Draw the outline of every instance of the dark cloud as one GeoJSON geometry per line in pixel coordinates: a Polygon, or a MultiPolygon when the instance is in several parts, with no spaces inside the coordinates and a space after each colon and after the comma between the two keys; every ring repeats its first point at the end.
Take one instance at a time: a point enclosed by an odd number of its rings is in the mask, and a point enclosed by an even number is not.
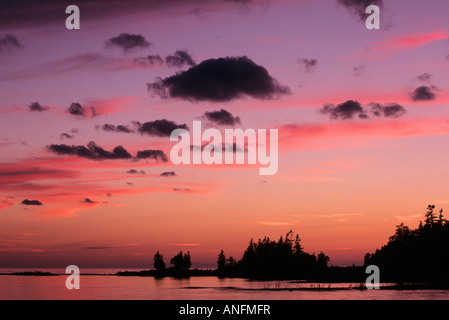
{"type": "Polygon", "coordinates": [[[374,115],[378,117],[397,118],[402,116],[406,113],[406,109],[402,106],[398,104],[392,103],[394,104],[388,104],[384,105],[377,103],[372,103],[370,104],[371,108],[371,111],[374,115]]]}
{"type": "Polygon", "coordinates": [[[47,106],[43,106],[37,102],[34,102],[29,105],[29,111],[36,111],[41,112],[45,111],[49,109],[47,106]]]}
{"type": "Polygon", "coordinates": [[[357,16],[360,20],[365,21],[367,17],[366,10],[367,7],[371,5],[376,5],[382,8],[384,4],[384,0],[337,0],[338,2],[339,3],[346,7],[351,13],[357,16]]]}
{"type": "Polygon", "coordinates": [[[161,150],[144,150],[142,151],[138,151],[135,158],[136,160],[145,159],[153,159],[159,161],[168,162],[168,159],[164,152],[161,150]]]}
{"type": "Polygon", "coordinates": [[[426,101],[433,100],[436,98],[436,94],[432,91],[436,89],[436,87],[432,86],[419,86],[421,87],[417,87],[414,91],[410,93],[410,96],[413,101],[426,101]]]}
{"type": "Polygon", "coordinates": [[[20,43],[16,37],[14,35],[10,34],[7,34],[2,37],[0,37],[0,52],[4,50],[5,49],[17,48],[21,48],[22,47],[20,43]]]}
{"type": "Polygon", "coordinates": [[[84,247],[81,249],[86,250],[108,250],[112,248],[113,247],[101,246],[91,246],[87,247],[84,247]]]}
{"type": "Polygon", "coordinates": [[[136,58],[133,61],[134,63],[139,65],[142,66],[152,66],[161,65],[165,62],[164,61],[160,56],[161,55],[147,55],[149,56],[136,58]]]}
{"type": "Polygon", "coordinates": [[[331,119],[335,120],[338,119],[344,120],[349,119],[353,119],[355,116],[362,119],[367,117],[366,113],[361,105],[358,101],[349,100],[345,102],[337,105],[327,104],[322,109],[320,109],[320,113],[329,115],[331,119]]]}
{"type": "Polygon", "coordinates": [[[109,132],[115,132],[130,133],[134,133],[134,130],[130,129],[129,126],[123,125],[117,125],[117,126],[110,124],[106,123],[100,128],[104,131],[109,132]]]}
{"type": "Polygon", "coordinates": [[[167,171],[169,172],[164,172],[159,175],[165,177],[170,177],[177,176],[177,174],[173,171],[167,171]]]}
{"type": "Polygon", "coordinates": [[[419,75],[415,78],[419,81],[424,82],[429,82],[431,80],[432,76],[432,74],[428,73],[424,73],[419,75]]]}
{"type": "Polygon", "coordinates": [[[73,145],[71,146],[63,144],[58,145],[54,144],[47,146],[47,149],[52,152],[56,153],[60,155],[71,155],[94,160],[119,159],[131,159],[132,155],[121,146],[118,146],[113,149],[113,151],[107,151],[100,147],[95,144],[96,143],[92,141],[87,144],[87,147],[82,145],[73,145]]]}
{"type": "Polygon", "coordinates": [[[146,172],[142,170],[131,169],[129,170],[125,173],[132,174],[138,174],[142,175],[147,173],[146,172]]]}
{"type": "Polygon", "coordinates": [[[174,192],[189,192],[192,190],[188,188],[178,188],[176,187],[172,189],[174,192]]]}
{"type": "Polygon", "coordinates": [[[195,66],[187,70],[163,79],[159,78],[153,83],[148,84],[148,90],[154,95],[164,98],[180,98],[192,101],[200,101],[223,102],[247,96],[259,99],[271,99],[290,92],[289,88],[281,85],[273,78],[269,74],[265,68],[256,64],[251,60],[245,56],[241,57],[230,57],[206,60],[195,66]]]}
{"type": "Polygon", "coordinates": [[[189,130],[186,124],[179,125],[174,122],[164,119],[159,120],[151,121],[143,123],[138,122],[134,122],[137,127],[140,134],[147,134],[153,136],[163,137],[170,136],[172,132],[176,129],[182,129],[189,130]]]}
{"type": "Polygon", "coordinates": [[[22,204],[27,205],[35,205],[39,206],[43,205],[40,201],[36,200],[32,200],[24,199],[22,202],[22,204]]]}
{"type": "Polygon", "coordinates": [[[205,112],[204,115],[208,120],[216,123],[220,125],[229,125],[233,126],[236,124],[240,124],[240,118],[238,117],[234,117],[231,113],[224,109],[218,110],[220,111],[205,112]]]}
{"type": "Polygon", "coordinates": [[[105,43],[107,47],[117,47],[121,48],[124,52],[128,52],[136,49],[140,49],[147,48],[152,44],[145,40],[144,36],[137,34],[121,33],[119,36],[108,39],[105,43]]]}
{"type": "Polygon", "coordinates": [[[359,66],[354,66],[353,69],[353,75],[356,76],[361,76],[365,74],[366,70],[366,66],[364,65],[357,65],[359,66]]]}
{"type": "Polygon", "coordinates": [[[60,136],[60,138],[61,140],[66,139],[72,139],[73,137],[74,136],[67,133],[62,133],[60,136]]]}
{"type": "Polygon", "coordinates": [[[184,50],[178,50],[172,55],[168,55],[165,59],[167,66],[171,67],[175,67],[179,68],[185,65],[191,66],[192,67],[196,65],[196,63],[188,52],[184,50]]]}
{"type": "Polygon", "coordinates": [[[372,102],[367,107],[363,107],[358,101],[350,100],[337,105],[327,104],[318,111],[323,114],[329,115],[331,120],[346,120],[355,118],[366,119],[370,118],[370,114],[376,117],[393,118],[397,118],[402,116],[406,113],[406,109],[402,106],[396,103],[392,103],[384,104],[372,102]]]}
{"type": "Polygon", "coordinates": [[[448,55],[447,54],[445,58],[447,62],[449,62],[449,54],[448,55]]]}
{"type": "Polygon", "coordinates": [[[304,68],[305,72],[310,73],[315,69],[318,63],[318,60],[316,59],[298,58],[300,59],[297,59],[298,64],[299,64],[304,68]]]}
{"type": "Polygon", "coordinates": [[[88,198],[84,198],[81,202],[82,203],[94,204],[98,202],[92,200],[88,198]]]}
{"type": "Polygon", "coordinates": [[[88,108],[83,107],[81,104],[77,103],[72,103],[68,109],[66,111],[72,115],[83,118],[93,118],[97,116],[98,116],[98,114],[95,108],[96,107],[91,106],[88,108]]]}

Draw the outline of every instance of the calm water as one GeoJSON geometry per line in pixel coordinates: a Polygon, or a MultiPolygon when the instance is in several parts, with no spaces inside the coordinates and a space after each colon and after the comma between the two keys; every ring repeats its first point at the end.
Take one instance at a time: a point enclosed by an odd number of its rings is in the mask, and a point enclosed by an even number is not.
{"type": "Polygon", "coordinates": [[[66,300],[77,299],[93,300],[97,299],[116,300],[134,299],[143,300],[253,300],[355,300],[375,299],[386,300],[427,299],[449,300],[449,291],[437,290],[362,290],[310,291],[291,291],[283,289],[307,288],[320,286],[329,287],[347,287],[351,284],[322,284],[298,283],[287,281],[250,281],[243,279],[220,279],[213,277],[192,277],[188,279],[175,279],[171,278],[155,279],[151,277],[125,277],[97,275],[80,275],[80,290],[67,290],[65,286],[66,275],[62,275],[49,277],[0,275],[0,300],[16,299],[43,299],[47,300],[62,299],[66,300]]]}

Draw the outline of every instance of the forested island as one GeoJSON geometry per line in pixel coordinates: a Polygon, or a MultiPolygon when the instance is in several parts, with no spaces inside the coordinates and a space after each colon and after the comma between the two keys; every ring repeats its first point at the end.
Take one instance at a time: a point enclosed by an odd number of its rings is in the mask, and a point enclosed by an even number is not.
{"type": "Polygon", "coordinates": [[[396,232],[389,238],[388,243],[373,253],[367,253],[364,258],[364,266],[341,267],[329,266],[329,258],[323,251],[318,254],[304,252],[298,233],[294,236],[291,230],[277,240],[271,240],[268,236],[255,242],[252,238],[239,261],[232,257],[227,258],[223,250],[217,256],[217,268],[207,270],[191,269],[191,259],[190,252],[185,253],[181,251],[170,260],[172,267],[167,267],[162,254],[158,250],[153,257],[153,269],[136,272],[117,272],[119,276],[185,277],[194,276],[235,277],[262,280],[301,280],[317,282],[353,282],[364,283],[366,279],[365,269],[369,265],[375,265],[379,267],[381,276],[381,282],[393,282],[400,285],[406,282],[417,283],[421,285],[436,283],[442,284],[446,288],[449,281],[449,224],[443,215],[443,210],[436,214],[434,205],[429,205],[425,214],[425,220],[420,222],[418,228],[412,229],[402,223],[396,227],[396,232]]]}

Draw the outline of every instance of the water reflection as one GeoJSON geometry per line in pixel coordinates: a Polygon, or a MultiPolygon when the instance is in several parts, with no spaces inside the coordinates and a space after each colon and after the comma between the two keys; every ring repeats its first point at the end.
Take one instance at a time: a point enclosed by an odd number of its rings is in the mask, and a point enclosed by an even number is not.
{"type": "Polygon", "coordinates": [[[374,299],[391,300],[428,299],[449,300],[449,291],[441,290],[360,290],[356,289],[358,284],[329,283],[325,284],[284,281],[251,281],[244,279],[221,279],[213,277],[192,277],[188,279],[182,279],[168,278],[156,279],[152,277],[125,277],[92,275],[81,276],[81,290],[67,290],[65,286],[65,276],[44,277],[30,276],[14,276],[2,275],[0,279],[0,299],[4,300],[13,299],[26,299],[49,300],[62,299],[66,300],[77,299],[95,300],[100,299],[113,300],[117,299],[160,300],[265,300],[357,300],[374,299]],[[344,287],[346,290],[331,290],[344,287]]]}

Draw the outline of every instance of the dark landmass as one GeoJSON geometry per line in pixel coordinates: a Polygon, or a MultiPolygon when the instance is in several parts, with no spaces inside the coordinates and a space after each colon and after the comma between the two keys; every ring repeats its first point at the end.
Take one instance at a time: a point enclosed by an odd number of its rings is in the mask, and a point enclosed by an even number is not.
{"type": "MultiPolygon", "coordinates": [[[[443,216],[441,209],[438,216],[434,213],[435,206],[428,205],[424,223],[421,221],[417,229],[411,229],[403,224],[398,225],[394,235],[390,237],[388,243],[374,253],[365,255],[363,266],[340,267],[328,266],[329,258],[322,251],[317,255],[305,252],[302,246],[298,234],[294,239],[292,230],[276,242],[266,237],[255,242],[252,238],[241,259],[237,261],[232,257],[226,258],[222,249],[218,256],[217,263],[217,269],[201,270],[197,269],[190,270],[191,262],[190,253],[185,254],[181,252],[171,259],[172,267],[166,269],[162,254],[158,251],[154,257],[154,269],[135,272],[117,272],[118,276],[152,276],[157,278],[168,277],[181,278],[199,276],[213,276],[223,278],[242,278],[252,280],[295,280],[303,282],[324,283],[355,283],[359,285],[350,288],[366,289],[365,282],[368,276],[365,269],[372,264],[380,269],[380,283],[389,284],[380,287],[383,289],[400,289],[404,290],[435,289],[449,290],[449,222],[443,216]]],[[[328,287],[318,287],[306,288],[312,290],[342,290],[329,285],[328,287]]],[[[306,290],[303,288],[276,288],[280,290],[306,290]]]]}
{"type": "Polygon", "coordinates": [[[366,253],[364,260],[364,266],[373,265],[378,266],[381,272],[382,281],[401,283],[410,282],[421,282],[430,283],[449,282],[449,222],[443,216],[443,210],[440,210],[438,216],[434,213],[435,206],[429,205],[426,212],[424,224],[421,220],[417,229],[412,229],[402,223],[397,227],[394,235],[390,237],[388,243],[381,248],[376,250],[373,254],[366,253]]]}

